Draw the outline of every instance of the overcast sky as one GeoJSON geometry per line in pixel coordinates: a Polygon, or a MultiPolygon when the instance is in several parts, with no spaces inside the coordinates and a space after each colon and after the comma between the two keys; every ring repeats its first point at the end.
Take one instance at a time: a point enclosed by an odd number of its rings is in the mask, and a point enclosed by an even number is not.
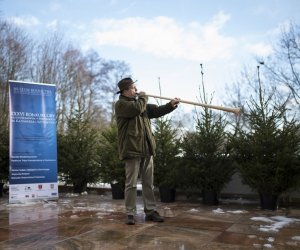
{"type": "Polygon", "coordinates": [[[138,80],[137,85],[139,89],[152,94],[159,94],[158,78],[160,78],[163,96],[174,97],[195,101],[199,95],[198,89],[201,82],[201,71],[200,64],[203,64],[205,86],[209,93],[215,92],[214,103],[218,104],[222,103],[224,96],[225,84],[229,85],[236,81],[245,65],[255,71],[257,64],[255,58],[269,55],[273,53],[272,47],[278,40],[281,30],[291,22],[300,24],[300,1],[296,0],[189,0],[78,0],[0,0],[0,9],[2,18],[18,25],[34,35],[44,36],[46,32],[58,30],[64,33],[66,37],[83,50],[94,49],[103,57],[107,59],[123,60],[130,65],[133,78],[138,80]]]}

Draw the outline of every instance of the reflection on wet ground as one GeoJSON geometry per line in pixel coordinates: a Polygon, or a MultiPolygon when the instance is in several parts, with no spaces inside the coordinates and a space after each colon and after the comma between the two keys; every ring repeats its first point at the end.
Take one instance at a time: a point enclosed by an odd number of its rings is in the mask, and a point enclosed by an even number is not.
{"type": "Polygon", "coordinates": [[[89,195],[71,196],[67,194],[60,194],[59,200],[54,202],[49,201],[23,204],[8,204],[8,198],[4,196],[0,201],[0,249],[119,249],[178,249],[182,250],[193,249],[300,249],[300,206],[292,206],[273,211],[260,210],[258,203],[227,202],[223,201],[219,206],[202,206],[201,201],[195,202],[183,200],[172,203],[158,203],[158,211],[165,216],[165,223],[144,222],[142,197],[138,197],[138,202],[136,219],[137,223],[132,226],[125,225],[124,200],[113,200],[110,193],[103,195],[89,195]]]}

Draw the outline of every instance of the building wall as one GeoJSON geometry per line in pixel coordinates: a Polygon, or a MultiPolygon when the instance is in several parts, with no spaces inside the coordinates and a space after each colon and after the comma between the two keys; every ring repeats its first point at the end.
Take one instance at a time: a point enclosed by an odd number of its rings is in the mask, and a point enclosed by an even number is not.
{"type": "MultiPolygon", "coordinates": [[[[249,186],[242,183],[240,175],[237,173],[235,173],[232,178],[232,179],[226,186],[222,191],[222,194],[239,195],[248,195],[246,196],[253,195],[257,195],[257,193],[251,190],[251,189],[249,186]]],[[[300,188],[298,188],[298,190],[284,194],[282,195],[290,197],[288,198],[290,199],[294,199],[299,200],[300,198],[300,188]]]]}

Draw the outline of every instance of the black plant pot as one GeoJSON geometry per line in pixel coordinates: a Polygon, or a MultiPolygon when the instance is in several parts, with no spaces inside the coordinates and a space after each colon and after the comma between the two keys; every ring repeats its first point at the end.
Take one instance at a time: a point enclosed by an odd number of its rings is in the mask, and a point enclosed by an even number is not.
{"type": "Polygon", "coordinates": [[[124,188],[121,184],[117,183],[111,183],[112,197],[114,199],[124,199],[124,188]]]}
{"type": "Polygon", "coordinates": [[[279,201],[279,197],[278,195],[268,194],[260,194],[260,199],[261,207],[262,209],[271,210],[277,210],[278,205],[279,201]]]}
{"type": "Polygon", "coordinates": [[[205,190],[203,191],[202,192],[202,200],[203,204],[210,205],[218,205],[219,203],[217,192],[212,190],[205,190]]]}
{"type": "Polygon", "coordinates": [[[3,195],[3,189],[4,183],[0,183],[0,197],[4,196],[3,195]]]}
{"type": "Polygon", "coordinates": [[[172,188],[163,187],[159,187],[160,198],[161,202],[170,203],[170,202],[174,202],[175,201],[176,189],[172,188]]]}
{"type": "Polygon", "coordinates": [[[86,191],[87,189],[87,184],[83,183],[85,184],[79,183],[73,183],[73,193],[77,193],[79,194],[86,191]]]}

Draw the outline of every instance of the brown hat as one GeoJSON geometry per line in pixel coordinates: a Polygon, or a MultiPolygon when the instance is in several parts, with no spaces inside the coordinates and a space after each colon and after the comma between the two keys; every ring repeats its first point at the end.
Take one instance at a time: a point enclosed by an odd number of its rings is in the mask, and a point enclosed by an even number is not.
{"type": "Polygon", "coordinates": [[[118,82],[118,86],[119,90],[117,93],[118,94],[122,92],[122,91],[126,89],[131,85],[137,81],[133,81],[131,78],[127,77],[129,78],[124,78],[118,82]]]}

